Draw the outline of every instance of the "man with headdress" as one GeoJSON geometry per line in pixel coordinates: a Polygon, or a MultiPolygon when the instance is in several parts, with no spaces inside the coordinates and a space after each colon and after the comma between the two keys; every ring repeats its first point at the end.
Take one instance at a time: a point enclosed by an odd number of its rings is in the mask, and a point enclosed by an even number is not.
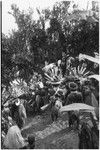
{"type": "Polygon", "coordinates": [[[83,103],[83,98],[82,93],[78,91],[78,85],[76,83],[72,82],[70,82],[69,85],[70,93],[67,98],[66,105],[74,103],[83,103]]]}
{"type": "MultiPolygon", "coordinates": [[[[67,97],[66,105],[74,103],[83,103],[83,98],[82,93],[78,91],[78,85],[76,83],[72,82],[71,83],[70,81],[69,86],[70,93],[67,97]]],[[[70,111],[68,112],[69,122],[69,127],[71,127],[71,125],[75,124],[76,121],[77,125],[78,126],[76,126],[78,130],[79,122],[78,111],[70,111]]]]}

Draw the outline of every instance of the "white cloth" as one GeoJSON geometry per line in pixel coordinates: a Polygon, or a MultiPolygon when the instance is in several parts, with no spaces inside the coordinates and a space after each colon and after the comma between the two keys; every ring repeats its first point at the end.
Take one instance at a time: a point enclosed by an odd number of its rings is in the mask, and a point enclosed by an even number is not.
{"type": "Polygon", "coordinates": [[[21,148],[25,146],[24,138],[22,137],[21,132],[18,126],[17,125],[13,125],[15,126],[10,127],[4,141],[4,146],[9,149],[16,149],[21,148]]]}

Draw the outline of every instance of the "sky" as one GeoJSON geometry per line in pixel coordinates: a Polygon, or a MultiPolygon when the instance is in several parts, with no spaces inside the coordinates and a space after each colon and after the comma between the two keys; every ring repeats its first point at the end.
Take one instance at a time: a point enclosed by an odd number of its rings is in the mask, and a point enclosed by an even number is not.
{"type": "MultiPolygon", "coordinates": [[[[17,4],[17,6],[18,6],[20,10],[24,10],[26,11],[30,8],[28,7],[33,8],[34,12],[34,19],[37,19],[38,17],[38,15],[36,11],[36,8],[40,8],[38,9],[41,10],[48,7],[51,9],[52,9],[55,2],[61,1],[63,0],[2,0],[2,32],[7,35],[11,32],[12,28],[13,29],[17,30],[17,25],[15,23],[14,17],[11,15],[7,13],[10,11],[11,11],[11,4],[17,4]]],[[[92,1],[90,0],[72,0],[76,2],[74,3],[77,3],[80,9],[86,9],[87,5],[87,1],[92,1]]],[[[71,6],[70,9],[71,11],[71,6]]]]}

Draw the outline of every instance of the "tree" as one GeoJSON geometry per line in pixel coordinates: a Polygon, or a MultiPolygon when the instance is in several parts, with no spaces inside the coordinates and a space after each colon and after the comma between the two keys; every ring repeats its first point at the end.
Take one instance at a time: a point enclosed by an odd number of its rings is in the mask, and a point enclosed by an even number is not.
{"type": "Polygon", "coordinates": [[[68,9],[70,5],[70,2],[66,1],[67,2],[62,2],[54,4],[53,10],[46,9],[41,11],[38,8],[37,11],[39,15],[39,20],[35,21],[36,20],[32,20],[32,15],[33,11],[31,8],[28,13],[23,12],[25,11],[20,11],[18,7],[16,5],[12,5],[11,8],[11,12],[9,12],[15,19],[18,29],[17,31],[12,31],[9,38],[4,36],[3,34],[2,39],[2,74],[4,74],[4,76],[2,76],[2,81],[8,82],[8,83],[16,77],[16,72],[20,71],[19,72],[18,76],[27,82],[29,82],[30,79],[34,71],[34,70],[41,71],[41,67],[45,64],[45,60],[46,60],[50,62],[55,62],[60,59],[62,59],[62,53],[64,52],[71,55],[76,56],[80,53],[84,53],[89,55],[93,55],[93,52],[96,51],[98,52],[98,47],[99,38],[98,34],[99,29],[98,22],[89,22],[89,19],[85,17],[85,20],[83,20],[84,13],[86,17],[87,12],[82,12],[78,10],[73,11],[72,14],[68,14],[68,9]],[[50,22],[50,26],[47,30],[45,27],[45,24],[48,19],[50,22]]]}
{"type": "Polygon", "coordinates": [[[99,49],[99,28],[98,23],[90,23],[85,20],[80,20],[79,24],[76,26],[75,26],[73,31],[71,35],[68,36],[67,41],[67,45],[70,45],[69,49],[70,53],[74,55],[75,56],[80,55],[78,54],[82,53],[93,56],[94,54],[94,52],[98,52],[99,51],[98,47],[99,49]]]}
{"type": "Polygon", "coordinates": [[[1,80],[2,84],[4,84],[8,89],[9,83],[12,79],[13,81],[14,75],[12,74],[13,64],[11,60],[12,54],[13,53],[12,49],[10,49],[12,44],[12,40],[13,39],[9,38],[3,34],[2,35],[2,47],[1,51],[2,49],[1,54],[1,63],[2,61],[1,66],[1,71],[2,75],[1,80]]]}

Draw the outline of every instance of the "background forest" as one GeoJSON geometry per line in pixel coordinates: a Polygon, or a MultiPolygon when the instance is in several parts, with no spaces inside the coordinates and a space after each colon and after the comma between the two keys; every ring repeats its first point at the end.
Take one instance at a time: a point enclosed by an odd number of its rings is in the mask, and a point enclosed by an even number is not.
{"type": "MultiPolygon", "coordinates": [[[[1,68],[2,78],[1,76],[2,88],[2,92],[7,94],[8,98],[12,93],[16,95],[16,93],[13,93],[14,81],[16,80],[18,86],[20,86],[22,91],[27,92],[30,88],[30,83],[34,77],[34,72],[41,73],[42,75],[42,68],[45,66],[46,62],[51,63],[56,62],[64,57],[68,55],[72,57],[77,57],[81,53],[89,55],[94,57],[95,56],[94,52],[100,53],[99,52],[99,10],[98,6],[93,2],[93,7],[91,11],[86,10],[82,11],[78,9],[76,5],[73,6],[73,11],[69,14],[68,9],[71,3],[68,1],[62,1],[64,2],[59,2],[54,5],[52,10],[47,9],[40,11],[38,8],[37,10],[39,17],[37,21],[32,18],[33,11],[31,8],[28,13],[19,10],[17,6],[13,4],[11,7],[11,12],[7,12],[13,16],[18,27],[17,31],[12,30],[12,33],[8,36],[2,33],[2,43],[1,60],[2,58],[1,68]],[[49,21],[49,26],[47,29],[46,24],[49,21]]],[[[88,67],[89,71],[94,71],[92,66],[92,62],[88,62],[88,67]]]]}

